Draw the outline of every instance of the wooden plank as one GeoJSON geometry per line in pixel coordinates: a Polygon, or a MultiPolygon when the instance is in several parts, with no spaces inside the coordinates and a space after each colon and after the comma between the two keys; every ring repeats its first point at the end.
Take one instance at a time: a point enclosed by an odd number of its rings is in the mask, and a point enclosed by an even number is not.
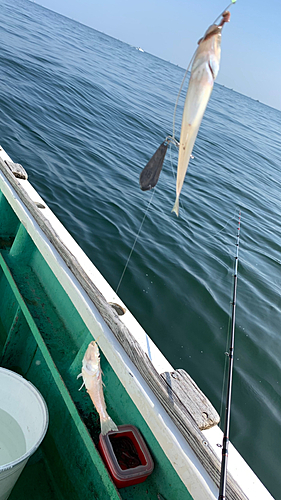
{"type": "MultiPolygon", "coordinates": [[[[0,158],[0,169],[21,200],[34,218],[40,227],[85,291],[125,351],[137,368],[143,379],[165,409],[167,413],[186,440],[210,477],[219,489],[220,477],[220,462],[194,419],[175,393],[172,402],[170,397],[171,388],[155,369],[147,355],[125,325],[123,324],[115,310],[110,306],[70,250],[65,245],[41,211],[31,199],[18,181],[0,158]]],[[[227,500],[249,500],[241,489],[237,482],[228,473],[227,490],[227,500]]]]}
{"type": "Polygon", "coordinates": [[[10,170],[15,176],[15,177],[27,180],[28,178],[27,172],[25,170],[21,164],[17,163],[15,163],[12,161],[5,160],[6,165],[7,165],[10,170]]]}
{"type": "Polygon", "coordinates": [[[176,395],[192,418],[194,419],[200,430],[205,430],[210,428],[219,423],[220,418],[212,404],[185,370],[181,369],[172,372],[166,372],[161,375],[170,389],[169,394],[172,404],[173,402],[174,395],[176,395]]]}

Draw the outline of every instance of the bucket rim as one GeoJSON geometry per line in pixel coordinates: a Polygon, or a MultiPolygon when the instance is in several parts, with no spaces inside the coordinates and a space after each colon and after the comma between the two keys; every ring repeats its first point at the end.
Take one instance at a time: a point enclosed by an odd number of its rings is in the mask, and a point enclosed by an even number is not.
{"type": "Polygon", "coordinates": [[[31,457],[39,447],[45,436],[48,428],[49,422],[49,413],[47,405],[42,395],[35,385],[24,377],[16,372],[2,367],[0,367],[0,373],[4,371],[6,375],[23,380],[27,384],[28,384],[30,388],[40,404],[44,414],[45,414],[45,421],[43,429],[39,438],[31,448],[22,455],[22,456],[15,460],[6,464],[0,465],[0,472],[6,471],[13,468],[17,465],[31,457]]]}

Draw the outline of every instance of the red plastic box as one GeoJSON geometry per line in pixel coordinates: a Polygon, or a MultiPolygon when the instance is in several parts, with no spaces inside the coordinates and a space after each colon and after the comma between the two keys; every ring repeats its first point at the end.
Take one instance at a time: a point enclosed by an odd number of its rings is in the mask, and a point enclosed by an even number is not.
{"type": "Polygon", "coordinates": [[[118,432],[111,431],[104,436],[100,434],[98,448],[110,474],[117,488],[121,488],[137,484],[143,482],[152,472],[154,468],[154,464],[146,445],[138,429],[132,425],[123,425],[118,427],[118,432]]]}

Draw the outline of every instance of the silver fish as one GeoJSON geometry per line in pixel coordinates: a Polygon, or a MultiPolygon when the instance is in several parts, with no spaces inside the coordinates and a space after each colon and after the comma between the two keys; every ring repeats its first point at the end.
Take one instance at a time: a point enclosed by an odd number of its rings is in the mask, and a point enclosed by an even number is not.
{"type": "Polygon", "coordinates": [[[196,51],[191,69],[190,79],[185,102],[182,121],[177,172],[176,195],[176,200],[172,211],[179,215],[179,199],[191,154],[205,110],[208,103],[219,68],[221,49],[221,31],[225,22],[229,22],[230,18],[230,11],[225,11],[222,15],[222,22],[218,25],[214,24],[209,27],[204,36],[198,43],[199,45],[196,51]]]}
{"type": "Polygon", "coordinates": [[[100,355],[98,346],[96,342],[92,341],[88,346],[82,362],[82,373],[76,378],[83,377],[83,385],[85,385],[87,391],[100,417],[101,430],[101,434],[105,435],[110,431],[118,431],[118,428],[106,411],[106,406],[103,392],[102,373],[100,365],[100,355]]]}

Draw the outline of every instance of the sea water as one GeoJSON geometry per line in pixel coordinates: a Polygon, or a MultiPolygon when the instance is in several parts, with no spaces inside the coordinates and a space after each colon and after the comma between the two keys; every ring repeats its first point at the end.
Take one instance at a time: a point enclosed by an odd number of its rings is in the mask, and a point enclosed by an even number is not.
{"type": "MultiPolygon", "coordinates": [[[[26,0],[0,0],[0,143],[15,162],[20,162],[28,172],[30,181],[115,290],[147,209],[151,203],[118,292],[121,298],[173,366],[187,371],[220,413],[222,387],[233,284],[233,267],[239,207],[242,212],[238,276],[234,370],[230,440],[277,500],[281,500],[280,450],[281,446],[281,346],[280,335],[281,313],[281,202],[281,112],[215,83],[197,138],[181,195],[180,217],[171,214],[175,198],[176,149],[168,150],[161,175],[152,200],[150,192],[142,192],[139,187],[139,173],[167,135],[171,134],[174,106],[185,70],[26,0]]],[[[178,138],[184,99],[184,92],[178,107],[175,132],[178,138]]],[[[187,63],[194,51],[197,39],[192,47],[186,47],[187,63]]]]}
{"type": "Polygon", "coordinates": [[[0,409],[0,466],[10,463],[18,459],[23,456],[26,452],[26,443],[23,431],[17,421],[8,413],[2,409],[0,409]]]}

